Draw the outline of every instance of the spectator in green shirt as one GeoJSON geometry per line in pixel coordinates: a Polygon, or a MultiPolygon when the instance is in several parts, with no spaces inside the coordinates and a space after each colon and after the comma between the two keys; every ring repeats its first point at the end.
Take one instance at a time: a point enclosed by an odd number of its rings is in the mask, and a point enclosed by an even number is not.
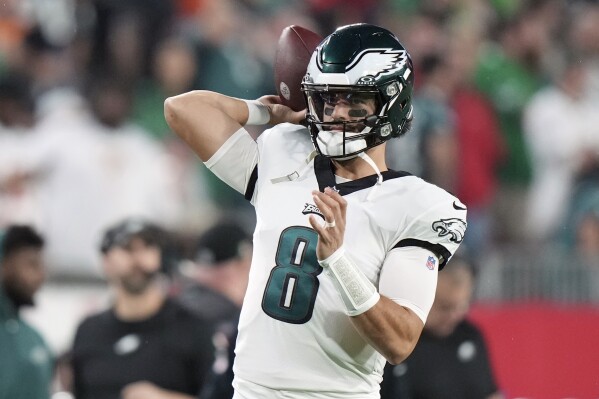
{"type": "Polygon", "coordinates": [[[29,226],[9,226],[4,235],[0,239],[0,390],[0,398],[21,399],[46,399],[50,397],[51,382],[53,377],[53,360],[50,350],[39,332],[24,321],[19,314],[20,307],[34,305],[34,296],[45,280],[45,272],[42,260],[43,238],[29,226]]]}
{"type": "Polygon", "coordinates": [[[498,24],[495,35],[498,43],[489,42],[479,54],[479,60],[475,75],[476,86],[490,101],[497,113],[500,131],[507,150],[506,157],[499,170],[500,189],[497,194],[495,207],[496,231],[499,241],[510,242],[519,241],[525,238],[522,221],[524,217],[527,191],[531,178],[530,154],[523,132],[522,121],[524,108],[531,98],[541,87],[544,82],[542,66],[542,58],[550,45],[551,24],[544,17],[540,10],[532,9],[523,9],[516,15],[498,24]]]}

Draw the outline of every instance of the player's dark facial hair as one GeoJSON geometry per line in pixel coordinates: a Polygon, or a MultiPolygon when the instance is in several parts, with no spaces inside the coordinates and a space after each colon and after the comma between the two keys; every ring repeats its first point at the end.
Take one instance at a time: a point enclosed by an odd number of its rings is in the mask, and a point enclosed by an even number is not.
{"type": "Polygon", "coordinates": [[[2,284],[4,291],[7,296],[17,309],[23,306],[34,306],[34,300],[33,296],[28,293],[19,283],[18,281],[10,280],[5,280],[2,284]]]}

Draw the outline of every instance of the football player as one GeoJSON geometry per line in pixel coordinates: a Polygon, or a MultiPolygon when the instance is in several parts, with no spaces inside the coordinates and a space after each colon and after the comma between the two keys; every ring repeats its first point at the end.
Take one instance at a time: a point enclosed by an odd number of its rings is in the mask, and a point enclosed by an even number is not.
{"type": "Polygon", "coordinates": [[[392,33],[375,25],[357,24],[342,27],[323,40],[312,55],[302,86],[308,109],[297,113],[279,103],[274,95],[251,101],[232,98],[214,92],[194,91],[165,100],[165,115],[169,124],[217,176],[241,193],[254,205],[257,215],[250,279],[241,314],[234,369],[235,398],[378,398],[385,358],[394,365],[404,360],[415,346],[434,299],[438,270],[444,266],[462,241],[466,226],[466,208],[459,200],[443,190],[409,174],[388,170],[384,158],[386,141],[406,133],[412,117],[413,64],[405,48],[392,33]],[[255,142],[243,125],[272,124],[255,142]],[[307,128],[299,124],[305,117],[307,128]]]}

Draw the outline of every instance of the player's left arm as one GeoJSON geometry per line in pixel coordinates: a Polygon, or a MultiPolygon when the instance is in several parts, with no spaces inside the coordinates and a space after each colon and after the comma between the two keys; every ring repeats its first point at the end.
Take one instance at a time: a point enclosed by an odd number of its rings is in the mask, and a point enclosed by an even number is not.
{"type": "Polygon", "coordinates": [[[317,247],[317,256],[321,265],[332,278],[344,301],[349,315],[353,323],[363,337],[392,364],[399,364],[412,352],[422,331],[427,316],[434,299],[437,280],[437,266],[446,261],[428,249],[412,245],[393,249],[388,255],[381,271],[379,290],[372,284],[344,253],[343,241],[345,229],[347,201],[333,189],[327,188],[324,193],[313,191],[314,201],[325,217],[327,224],[323,225],[314,217],[310,217],[310,223],[319,235],[317,247]],[[431,271],[425,266],[429,260],[434,263],[431,271]]]}
{"type": "Polygon", "coordinates": [[[374,307],[358,316],[352,317],[352,321],[364,339],[386,358],[388,362],[394,365],[398,364],[405,360],[412,352],[420,336],[424,325],[420,318],[408,308],[399,305],[381,294],[379,301],[374,307]]]}
{"type": "Polygon", "coordinates": [[[434,301],[438,272],[436,268],[429,270],[426,266],[427,260],[433,257],[435,266],[439,259],[431,252],[423,248],[411,247],[395,249],[388,254],[381,271],[379,286],[380,299],[375,305],[363,313],[352,318],[353,323],[364,338],[392,364],[397,364],[406,359],[413,350],[423,329],[426,318],[434,301]]]}

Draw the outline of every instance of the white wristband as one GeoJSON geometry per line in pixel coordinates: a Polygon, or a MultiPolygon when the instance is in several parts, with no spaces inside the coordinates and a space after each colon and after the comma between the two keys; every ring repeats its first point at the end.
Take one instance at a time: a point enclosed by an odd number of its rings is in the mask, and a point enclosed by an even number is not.
{"type": "Polygon", "coordinates": [[[270,119],[270,113],[268,107],[264,104],[257,100],[243,100],[246,104],[248,108],[248,117],[246,125],[264,125],[269,123],[270,119]]]}
{"type": "Polygon", "coordinates": [[[381,297],[376,288],[357,266],[346,256],[344,248],[341,247],[327,258],[318,263],[326,270],[328,275],[332,278],[346,306],[348,316],[356,316],[365,312],[374,306],[381,297]]]}

